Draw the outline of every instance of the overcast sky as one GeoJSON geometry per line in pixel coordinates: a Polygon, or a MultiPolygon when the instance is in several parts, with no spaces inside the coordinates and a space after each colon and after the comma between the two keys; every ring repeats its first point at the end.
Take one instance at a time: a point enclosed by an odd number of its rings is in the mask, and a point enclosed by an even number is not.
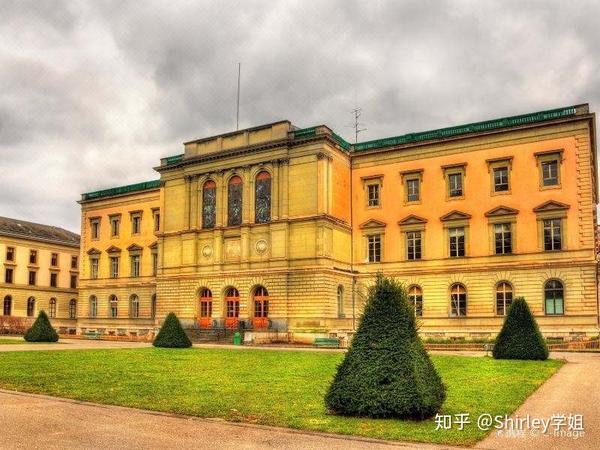
{"type": "Polygon", "coordinates": [[[351,141],[351,111],[357,103],[363,110],[362,120],[367,126],[359,141],[586,102],[595,110],[600,101],[600,2],[522,1],[312,1],[100,1],[0,0],[0,215],[57,225],[79,232],[79,205],[75,203],[83,192],[159,178],[152,169],[163,156],[182,153],[184,141],[234,130],[237,63],[242,63],[240,127],[248,127],[284,118],[301,127],[324,123],[351,141]]]}

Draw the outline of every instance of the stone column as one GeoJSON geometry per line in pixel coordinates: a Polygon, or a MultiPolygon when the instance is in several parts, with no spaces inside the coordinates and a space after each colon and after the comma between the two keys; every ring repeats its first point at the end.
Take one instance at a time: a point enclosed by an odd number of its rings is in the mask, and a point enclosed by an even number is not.
{"type": "Polygon", "coordinates": [[[191,181],[192,177],[186,174],[184,177],[185,184],[184,211],[184,229],[189,231],[190,227],[190,205],[191,185],[191,181]]]}

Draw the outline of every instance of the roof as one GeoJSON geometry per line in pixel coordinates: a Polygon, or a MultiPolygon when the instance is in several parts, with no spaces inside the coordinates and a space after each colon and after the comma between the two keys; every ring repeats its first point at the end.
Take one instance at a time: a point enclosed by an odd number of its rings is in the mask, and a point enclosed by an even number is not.
{"type": "Polygon", "coordinates": [[[82,194],[81,202],[116,196],[137,192],[156,189],[160,188],[160,180],[152,180],[144,182],[129,185],[111,188],[82,194]]]}
{"type": "MultiPolygon", "coordinates": [[[[301,129],[292,126],[293,140],[305,139],[327,134],[345,150],[354,153],[386,147],[452,138],[516,127],[547,122],[564,118],[589,114],[589,104],[581,104],[542,111],[472,123],[461,125],[413,133],[373,140],[352,144],[348,142],[324,125],[315,126],[301,129]]],[[[163,158],[160,163],[163,167],[177,164],[183,161],[185,155],[180,154],[163,158]]]]}
{"type": "Polygon", "coordinates": [[[79,247],[80,239],[79,235],[59,227],[34,223],[17,219],[8,218],[4,217],[0,217],[0,235],[11,237],[52,243],[74,247],[79,247]]]}

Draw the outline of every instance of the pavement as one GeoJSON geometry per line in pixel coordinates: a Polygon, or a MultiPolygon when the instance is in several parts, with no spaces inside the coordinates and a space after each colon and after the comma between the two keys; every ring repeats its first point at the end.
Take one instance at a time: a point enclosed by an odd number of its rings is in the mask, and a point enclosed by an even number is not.
{"type": "MultiPolygon", "coordinates": [[[[306,449],[379,449],[402,448],[439,449],[453,447],[414,443],[391,442],[244,424],[235,424],[216,419],[205,419],[69,400],[0,390],[0,448],[89,448],[93,447],[126,448],[265,449],[281,448],[306,449]]],[[[576,449],[580,450],[600,448],[600,392],[596,377],[600,370],[600,353],[551,353],[550,358],[564,359],[568,362],[549,380],[524,402],[511,418],[521,420],[542,419],[552,424],[546,433],[531,431],[531,427],[518,431],[493,432],[474,447],[478,449],[576,449]],[[569,414],[583,417],[583,436],[566,435],[569,414]],[[563,414],[566,419],[562,435],[554,435],[555,425],[563,414]]],[[[74,339],[55,344],[22,344],[0,345],[0,351],[93,349],[106,348],[141,348],[151,346],[147,343],[79,340],[74,339]]],[[[202,348],[228,348],[241,351],[264,350],[283,350],[281,347],[256,347],[203,344],[197,344],[202,348]]],[[[459,352],[431,352],[482,357],[484,352],[463,351],[459,352]]],[[[293,347],[285,350],[302,351],[328,351],[293,347]]]]}
{"type": "Polygon", "coordinates": [[[230,423],[220,420],[193,418],[113,406],[99,405],[30,394],[14,393],[0,390],[0,449],[83,449],[96,448],[119,449],[192,449],[203,450],[226,449],[244,450],[283,449],[308,450],[380,450],[420,448],[425,449],[439,449],[444,447],[429,445],[397,443],[365,439],[348,438],[338,435],[300,432],[282,428],[230,423]]]}

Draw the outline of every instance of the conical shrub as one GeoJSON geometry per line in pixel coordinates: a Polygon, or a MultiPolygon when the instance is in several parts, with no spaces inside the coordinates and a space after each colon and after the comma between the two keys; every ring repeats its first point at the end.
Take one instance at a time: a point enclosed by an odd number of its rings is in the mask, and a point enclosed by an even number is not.
{"type": "Polygon", "coordinates": [[[391,279],[378,276],[375,284],[370,290],[363,314],[356,333],[343,361],[338,367],[337,372],[325,398],[326,406],[334,413],[353,416],[386,417],[421,419],[431,417],[438,411],[445,399],[446,389],[430,359],[417,333],[414,310],[407,300],[406,292],[403,286],[391,279]]]}
{"type": "Polygon", "coordinates": [[[509,309],[502,328],[496,339],[493,351],[493,357],[497,359],[545,360],[548,358],[548,347],[529,308],[527,303],[523,297],[519,297],[514,299],[509,309]]]}
{"type": "Polygon", "coordinates": [[[38,316],[30,329],[25,333],[24,339],[29,342],[57,342],[60,338],[52,326],[46,313],[43,310],[39,312],[38,316]]]}
{"type": "Polygon", "coordinates": [[[192,346],[192,344],[182,327],[176,315],[171,312],[167,316],[159,332],[153,342],[153,346],[157,347],[174,348],[186,348],[192,346]]]}

